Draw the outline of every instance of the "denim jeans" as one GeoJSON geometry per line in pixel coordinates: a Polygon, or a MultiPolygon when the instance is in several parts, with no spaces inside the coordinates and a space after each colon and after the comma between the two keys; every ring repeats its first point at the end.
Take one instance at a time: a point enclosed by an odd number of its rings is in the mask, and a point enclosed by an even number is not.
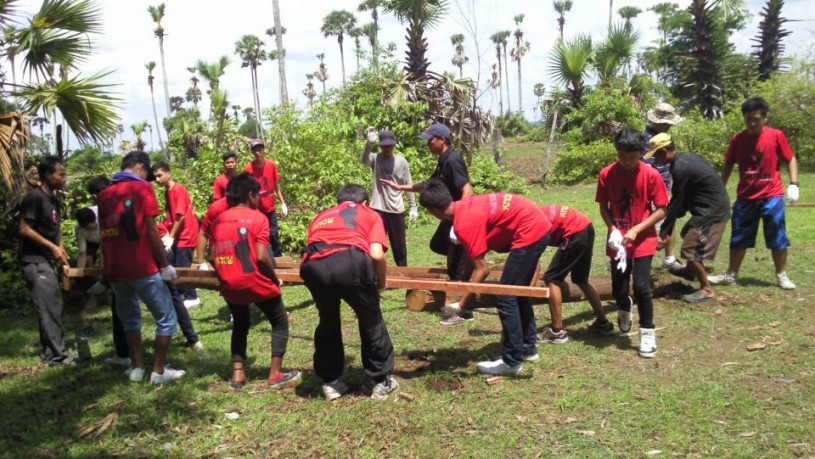
{"type": "Polygon", "coordinates": [[[125,331],[137,330],[141,328],[141,309],[139,300],[144,302],[156,321],[156,336],[175,336],[177,320],[169,290],[158,272],[137,280],[113,282],[111,284],[116,300],[116,311],[125,331]]]}
{"type": "MultiPolygon", "coordinates": [[[[536,341],[536,325],[531,298],[505,295],[496,295],[496,302],[502,326],[503,342],[503,351],[502,360],[509,365],[517,365],[523,362],[523,356],[537,354],[536,341]]],[[[511,250],[505,263],[500,284],[505,285],[529,286],[541,256],[548,244],[550,236],[548,233],[533,244],[520,248],[511,250]]]]}

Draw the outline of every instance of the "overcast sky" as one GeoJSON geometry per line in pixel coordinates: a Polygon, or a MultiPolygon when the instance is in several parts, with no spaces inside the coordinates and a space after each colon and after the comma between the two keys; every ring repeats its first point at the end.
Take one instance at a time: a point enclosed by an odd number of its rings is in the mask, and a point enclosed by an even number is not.
{"type": "MultiPolygon", "coordinates": [[[[275,41],[264,34],[273,24],[272,0],[167,0],[163,25],[166,31],[165,49],[170,96],[183,96],[189,85],[190,74],[186,69],[200,59],[211,61],[225,54],[232,59],[220,86],[228,91],[231,104],[252,107],[250,74],[234,53],[235,43],[244,33],[258,35],[270,49],[275,41]]],[[[514,16],[520,13],[527,15],[521,27],[532,47],[523,60],[523,110],[528,119],[533,117],[533,85],[540,82],[549,85],[548,66],[549,55],[558,33],[556,14],[548,0],[450,0],[450,7],[444,19],[437,28],[428,32],[430,70],[438,72],[458,70],[450,63],[454,51],[449,38],[454,33],[465,33],[465,48],[471,63],[464,65],[464,75],[475,79],[477,74],[476,41],[465,25],[466,21],[476,23],[478,44],[480,48],[482,82],[488,77],[496,56],[488,36],[499,30],[515,30],[514,16]]],[[[124,138],[133,138],[129,125],[142,120],[153,121],[144,63],[157,62],[155,88],[159,117],[165,116],[158,41],[153,34],[153,22],[146,8],[151,4],[158,4],[158,0],[100,0],[99,4],[103,16],[104,32],[94,39],[94,54],[80,70],[86,76],[102,70],[115,71],[110,79],[123,101],[120,115],[126,130],[124,138]]],[[[289,97],[304,105],[305,76],[318,68],[317,53],[325,53],[329,73],[328,88],[341,85],[341,65],[336,37],[324,38],[320,31],[323,19],[331,10],[344,9],[355,13],[359,25],[371,22],[370,13],[356,12],[360,0],[280,0],[281,20],[287,32],[284,36],[289,97]]],[[[815,42],[815,0],[786,0],[783,16],[804,21],[788,23],[786,28],[793,33],[786,39],[787,55],[802,53],[815,42]]],[[[607,28],[609,4],[606,0],[574,0],[573,10],[566,15],[565,37],[587,32],[599,40],[607,28]]],[[[260,101],[263,107],[279,103],[277,62],[263,62],[259,70],[260,101]]],[[[405,50],[404,27],[392,16],[380,12],[380,43],[394,42],[398,46],[396,56],[401,59],[405,50]]],[[[748,27],[733,39],[738,51],[750,51],[765,0],[747,0],[752,17],[748,27]]],[[[635,19],[635,28],[641,32],[640,48],[645,47],[656,38],[656,15],[646,11],[635,19]]],[[[509,80],[512,110],[518,109],[517,66],[511,61],[509,80]]],[[[345,40],[345,65],[348,74],[356,70],[352,38],[345,40]]],[[[498,94],[489,92],[479,100],[483,107],[498,112],[498,94]]],[[[615,0],[615,13],[620,6],[631,5],[644,10],[655,2],[642,0],[615,0]]],[[[35,11],[41,2],[26,0],[24,11],[35,11]]],[[[686,7],[691,0],[679,0],[680,6],[686,7]]]]}

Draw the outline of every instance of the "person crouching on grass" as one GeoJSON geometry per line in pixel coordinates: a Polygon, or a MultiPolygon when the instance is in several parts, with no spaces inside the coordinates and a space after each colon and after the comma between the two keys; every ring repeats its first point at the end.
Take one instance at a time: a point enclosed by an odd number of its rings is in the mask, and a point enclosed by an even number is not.
{"type": "Polygon", "coordinates": [[[544,281],[550,292],[548,301],[552,324],[537,336],[539,342],[550,344],[562,344],[568,342],[568,335],[562,324],[562,294],[560,286],[570,272],[572,282],[579,287],[590,304],[597,319],[588,327],[590,331],[610,335],[614,330],[613,324],[607,320],[598,292],[589,281],[595,233],[595,229],[590,219],[582,213],[573,208],[556,205],[547,205],[540,208],[552,225],[550,233],[549,246],[559,247],[544,275],[544,281]]]}
{"type": "Polygon", "coordinates": [[[231,341],[232,365],[231,388],[239,389],[246,383],[245,364],[247,356],[247,337],[250,324],[249,305],[254,303],[268,319],[272,327],[271,340],[271,364],[267,383],[270,388],[280,388],[290,386],[300,378],[300,372],[296,370],[284,372],[282,366],[289,336],[289,319],[282,301],[278,278],[275,273],[269,249],[269,220],[257,210],[260,188],[256,179],[249,174],[243,173],[230,180],[225,191],[230,208],[219,215],[212,223],[210,230],[210,261],[220,280],[221,294],[227,303],[234,320],[231,341]]]}
{"type": "Polygon", "coordinates": [[[632,312],[633,302],[629,294],[629,283],[633,273],[633,288],[638,307],[640,330],[639,356],[646,358],[656,357],[657,348],[653,312],[653,303],[650,285],[652,260],[657,248],[656,223],[665,217],[668,201],[667,189],[659,173],[652,167],[640,161],[640,155],[645,147],[645,139],[642,132],[629,128],[623,128],[616,136],[614,141],[618,160],[600,171],[595,199],[599,206],[600,213],[609,231],[607,255],[612,258],[612,287],[618,310],[618,327],[622,333],[628,333],[632,326],[632,312]]]}
{"type": "MultiPolygon", "coordinates": [[[[470,197],[454,202],[446,186],[438,179],[431,179],[420,193],[420,204],[439,220],[452,220],[454,234],[475,267],[469,282],[479,283],[486,279],[490,270],[485,258],[486,251],[509,252],[500,281],[501,285],[530,286],[540,258],[549,241],[551,224],[539,207],[531,201],[521,196],[502,193],[495,193],[470,197]]],[[[484,374],[499,375],[521,373],[523,361],[533,362],[539,359],[536,346],[537,332],[531,298],[508,295],[496,295],[496,301],[503,332],[503,355],[496,360],[477,363],[477,371],[484,374]]],[[[471,306],[474,294],[465,292],[458,302],[445,306],[443,313],[456,314],[471,306]]]]}

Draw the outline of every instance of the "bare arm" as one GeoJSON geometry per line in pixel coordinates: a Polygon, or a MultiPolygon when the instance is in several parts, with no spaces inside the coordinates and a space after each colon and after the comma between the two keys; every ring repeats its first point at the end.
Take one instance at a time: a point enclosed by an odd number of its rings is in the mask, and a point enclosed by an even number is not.
{"type": "Polygon", "coordinates": [[[599,203],[599,210],[601,217],[608,228],[611,231],[615,230],[616,228],[608,206],[608,202],[604,201],[599,203]]]}
{"type": "Polygon", "coordinates": [[[156,226],[155,217],[147,217],[145,220],[147,225],[150,244],[153,255],[159,266],[162,269],[169,265],[166,256],[165,250],[156,226]]]}
{"type": "MultiPolygon", "coordinates": [[[[484,254],[482,254],[472,260],[474,267],[470,280],[471,283],[481,283],[486,279],[490,272],[490,270],[484,258],[484,254]]],[[[459,300],[459,307],[464,310],[469,308],[467,307],[471,300],[475,295],[469,292],[463,294],[459,300]]]]}
{"type": "MultiPolygon", "coordinates": [[[[721,174],[722,181],[724,184],[726,186],[733,169],[733,164],[725,164],[723,167],[721,174]]],[[[796,176],[797,174],[797,166],[796,168],[796,176]]]]}
{"type": "Polygon", "coordinates": [[[24,218],[20,218],[19,233],[22,236],[47,249],[51,252],[53,258],[66,268],[69,264],[69,260],[66,250],[62,247],[61,236],[56,245],[34,230],[24,218]]]}
{"type": "Polygon", "coordinates": [[[275,188],[275,194],[280,203],[285,207],[286,203],[283,196],[282,191],[280,187],[279,182],[277,182],[275,188]]]}
{"type": "Polygon", "coordinates": [[[370,243],[369,250],[370,256],[373,262],[377,279],[377,289],[381,291],[385,289],[387,279],[385,251],[380,243],[370,243]]]}
{"type": "Polygon", "coordinates": [[[647,218],[627,231],[623,238],[623,243],[626,244],[633,242],[637,237],[640,232],[655,225],[656,223],[664,218],[666,214],[666,206],[661,206],[647,218]]]}
{"type": "Polygon", "coordinates": [[[798,164],[797,160],[794,155],[788,163],[788,169],[790,180],[790,182],[798,182],[798,164]]]}
{"type": "Polygon", "coordinates": [[[256,242],[257,265],[262,274],[272,280],[276,285],[281,285],[274,269],[274,264],[269,254],[269,248],[262,243],[256,242]]]}
{"type": "Polygon", "coordinates": [[[384,185],[399,191],[413,192],[420,191],[424,188],[425,182],[414,183],[410,184],[401,185],[393,181],[388,180],[384,179],[381,179],[378,181],[384,185]]]}
{"type": "Polygon", "coordinates": [[[168,237],[175,239],[176,234],[177,235],[181,228],[185,219],[184,214],[176,214],[176,219],[172,226],[168,231],[168,237]]]}
{"type": "Polygon", "coordinates": [[[203,231],[199,231],[196,247],[196,263],[199,265],[204,263],[204,256],[207,243],[207,238],[203,231]]]}
{"type": "Polygon", "coordinates": [[[462,200],[470,197],[473,195],[473,191],[472,186],[468,183],[461,187],[462,195],[462,200]]]}
{"type": "Polygon", "coordinates": [[[373,143],[369,142],[366,141],[366,143],[358,158],[364,165],[369,166],[370,164],[370,160],[369,162],[371,152],[373,147],[373,143]]]}

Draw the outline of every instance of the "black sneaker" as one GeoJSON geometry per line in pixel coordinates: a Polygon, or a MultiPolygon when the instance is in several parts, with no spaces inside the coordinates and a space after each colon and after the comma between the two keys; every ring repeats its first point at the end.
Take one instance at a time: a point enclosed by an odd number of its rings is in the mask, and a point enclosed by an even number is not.
{"type": "Polygon", "coordinates": [[[613,324],[609,321],[604,322],[600,322],[598,319],[588,326],[589,331],[605,335],[614,334],[614,328],[613,324]]]}
{"type": "Polygon", "coordinates": [[[301,373],[297,370],[293,370],[288,372],[282,373],[280,377],[276,379],[267,379],[267,384],[268,388],[273,389],[279,389],[292,386],[295,383],[301,379],[301,373]]]}

